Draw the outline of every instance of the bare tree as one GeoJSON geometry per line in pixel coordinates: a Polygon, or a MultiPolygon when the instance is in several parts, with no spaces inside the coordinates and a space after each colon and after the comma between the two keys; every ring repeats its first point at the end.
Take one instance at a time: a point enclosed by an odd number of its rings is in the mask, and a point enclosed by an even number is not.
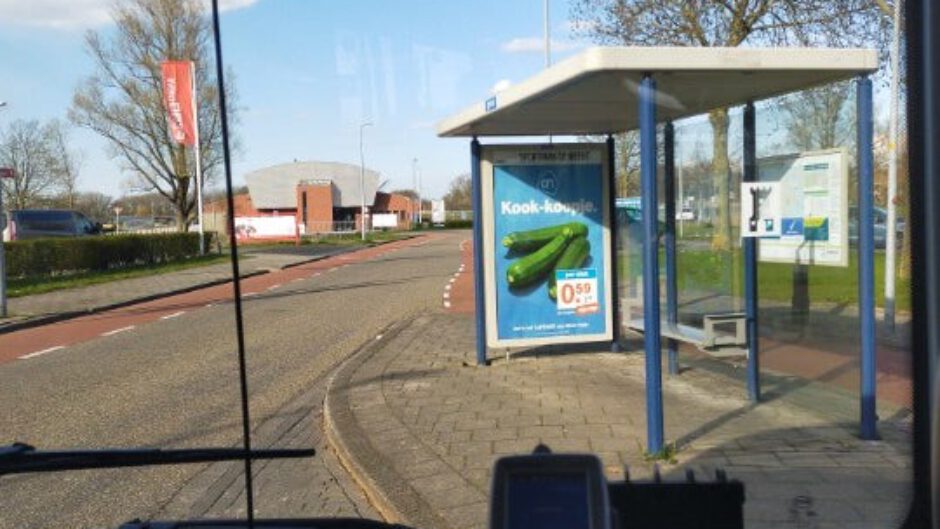
{"type": "Polygon", "coordinates": [[[446,208],[453,211],[471,209],[471,179],[469,174],[463,174],[456,177],[451,181],[448,192],[443,197],[446,208]]]}
{"type": "Polygon", "coordinates": [[[73,198],[73,204],[71,207],[83,213],[90,218],[102,222],[104,222],[111,218],[113,201],[112,197],[100,192],[77,192],[73,198]]]}
{"type": "Polygon", "coordinates": [[[0,166],[12,168],[14,172],[14,179],[3,182],[4,202],[12,209],[22,209],[36,206],[53,193],[62,189],[66,178],[64,172],[65,163],[62,156],[71,157],[66,145],[58,142],[62,133],[60,124],[56,121],[43,124],[36,120],[25,121],[17,119],[0,136],[0,166]]]}
{"type": "Polygon", "coordinates": [[[854,94],[854,84],[850,82],[841,82],[814,88],[788,95],[781,99],[778,108],[782,117],[786,119],[786,128],[788,143],[791,147],[799,151],[827,149],[842,145],[855,145],[854,106],[848,103],[850,96],[854,94]]]}
{"type": "MultiPolygon", "coordinates": [[[[204,174],[203,185],[213,177],[222,162],[221,125],[214,67],[211,61],[211,29],[201,3],[195,0],[129,0],[114,4],[112,15],[116,23],[116,31],[112,39],[93,31],[86,35],[86,47],[98,69],[75,92],[69,115],[73,122],[96,132],[108,140],[113,156],[119,159],[134,179],[136,190],[157,192],[173,205],[179,229],[185,229],[194,218],[195,202],[195,161],[191,150],[170,141],[162,99],[161,63],[165,60],[191,60],[195,62],[201,165],[204,174]]],[[[226,96],[232,103],[229,107],[229,122],[235,122],[237,106],[233,86],[226,86],[226,96]]]]}
{"type": "MultiPolygon", "coordinates": [[[[572,9],[576,27],[586,28],[586,35],[605,44],[700,46],[783,45],[806,45],[849,46],[876,43],[883,48],[885,21],[873,0],[844,0],[837,2],[824,0],[577,0],[572,9]]],[[[710,111],[709,119],[713,133],[712,170],[717,180],[719,220],[713,243],[716,249],[731,248],[731,223],[729,201],[731,172],[728,154],[728,132],[729,120],[727,108],[710,111]]]]}
{"type": "Polygon", "coordinates": [[[65,200],[63,205],[72,210],[75,206],[75,200],[78,189],[78,178],[83,159],[82,153],[69,148],[69,133],[65,124],[57,120],[53,120],[49,125],[49,131],[51,146],[55,152],[59,165],[59,186],[65,200]]]}

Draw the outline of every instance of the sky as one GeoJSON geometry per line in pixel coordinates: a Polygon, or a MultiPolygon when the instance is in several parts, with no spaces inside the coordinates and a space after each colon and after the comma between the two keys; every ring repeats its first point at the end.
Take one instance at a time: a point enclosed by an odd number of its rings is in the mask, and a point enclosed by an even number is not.
{"type": "MultiPolygon", "coordinates": [[[[413,187],[414,166],[420,175],[423,196],[442,197],[453,177],[469,171],[469,145],[466,139],[438,139],[434,132],[435,122],[488,97],[496,86],[519,81],[543,69],[543,0],[476,0],[469,2],[425,0],[221,0],[225,11],[221,19],[224,62],[234,70],[241,110],[237,131],[243,147],[232,164],[234,182],[242,183],[245,172],[295,160],[339,161],[358,165],[360,124],[370,121],[373,125],[362,130],[365,165],[380,172],[388,190],[413,187]]],[[[107,11],[111,0],[0,0],[0,100],[9,103],[0,113],[0,128],[17,119],[65,119],[75,87],[95,69],[84,48],[84,34],[92,29],[107,37],[114,29],[107,11]]],[[[80,188],[119,196],[128,190],[119,160],[110,158],[106,142],[88,130],[72,129],[72,148],[81,153],[80,188]]],[[[590,44],[571,37],[568,0],[551,0],[551,21],[554,62],[571,55],[590,44]]]]}

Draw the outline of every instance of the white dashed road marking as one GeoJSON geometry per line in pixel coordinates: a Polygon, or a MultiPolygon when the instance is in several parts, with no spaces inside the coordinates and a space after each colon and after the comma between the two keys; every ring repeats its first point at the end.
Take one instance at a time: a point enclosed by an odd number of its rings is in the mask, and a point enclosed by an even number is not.
{"type": "Polygon", "coordinates": [[[111,336],[134,329],[137,326],[133,325],[128,326],[101,333],[100,336],[104,337],[111,336]]]}
{"type": "Polygon", "coordinates": [[[178,311],[178,312],[166,315],[161,317],[160,319],[163,320],[167,320],[175,318],[185,314],[185,311],[178,311]]]}
{"type": "Polygon", "coordinates": [[[281,284],[276,284],[267,288],[267,290],[274,290],[282,286],[281,284]]]}
{"type": "Polygon", "coordinates": [[[64,349],[66,346],[59,345],[24,355],[20,356],[19,359],[28,359],[37,357],[45,354],[64,349]]]}

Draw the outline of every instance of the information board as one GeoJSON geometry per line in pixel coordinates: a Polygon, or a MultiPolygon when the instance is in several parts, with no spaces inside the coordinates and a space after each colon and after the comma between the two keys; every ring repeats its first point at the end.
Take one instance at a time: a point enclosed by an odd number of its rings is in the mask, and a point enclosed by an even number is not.
{"type": "Polygon", "coordinates": [[[394,213],[376,213],[372,215],[372,228],[397,228],[398,224],[398,215],[394,213]]]}
{"type": "Polygon", "coordinates": [[[849,255],[848,224],[848,155],[845,148],[811,152],[762,159],[758,161],[758,182],[779,182],[780,204],[780,230],[778,238],[762,239],[759,245],[759,257],[760,261],[848,267],[849,255]]]}
{"type": "Polygon", "coordinates": [[[444,200],[431,200],[431,218],[432,224],[439,225],[445,224],[446,220],[446,208],[444,200]]]}
{"type": "Polygon", "coordinates": [[[610,219],[606,144],[572,144],[483,146],[481,161],[483,197],[484,261],[486,292],[487,346],[499,347],[612,340],[611,290],[610,219]]]}

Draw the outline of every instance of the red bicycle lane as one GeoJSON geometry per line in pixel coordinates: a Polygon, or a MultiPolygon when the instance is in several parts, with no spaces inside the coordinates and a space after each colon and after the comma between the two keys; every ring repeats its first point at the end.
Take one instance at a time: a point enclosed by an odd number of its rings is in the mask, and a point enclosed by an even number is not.
{"type": "MultiPolygon", "coordinates": [[[[138,326],[162,319],[176,318],[193,311],[220,303],[229,302],[234,299],[234,286],[232,282],[222,284],[137,304],[70,319],[59,322],[0,335],[0,364],[20,359],[28,359],[59,351],[70,346],[102,337],[130,331],[138,326]]],[[[274,290],[291,281],[309,279],[324,273],[332,272],[346,265],[367,261],[404,248],[425,244],[439,237],[435,235],[423,235],[410,239],[388,243],[326,258],[296,266],[240,280],[243,299],[274,290]]]]}

